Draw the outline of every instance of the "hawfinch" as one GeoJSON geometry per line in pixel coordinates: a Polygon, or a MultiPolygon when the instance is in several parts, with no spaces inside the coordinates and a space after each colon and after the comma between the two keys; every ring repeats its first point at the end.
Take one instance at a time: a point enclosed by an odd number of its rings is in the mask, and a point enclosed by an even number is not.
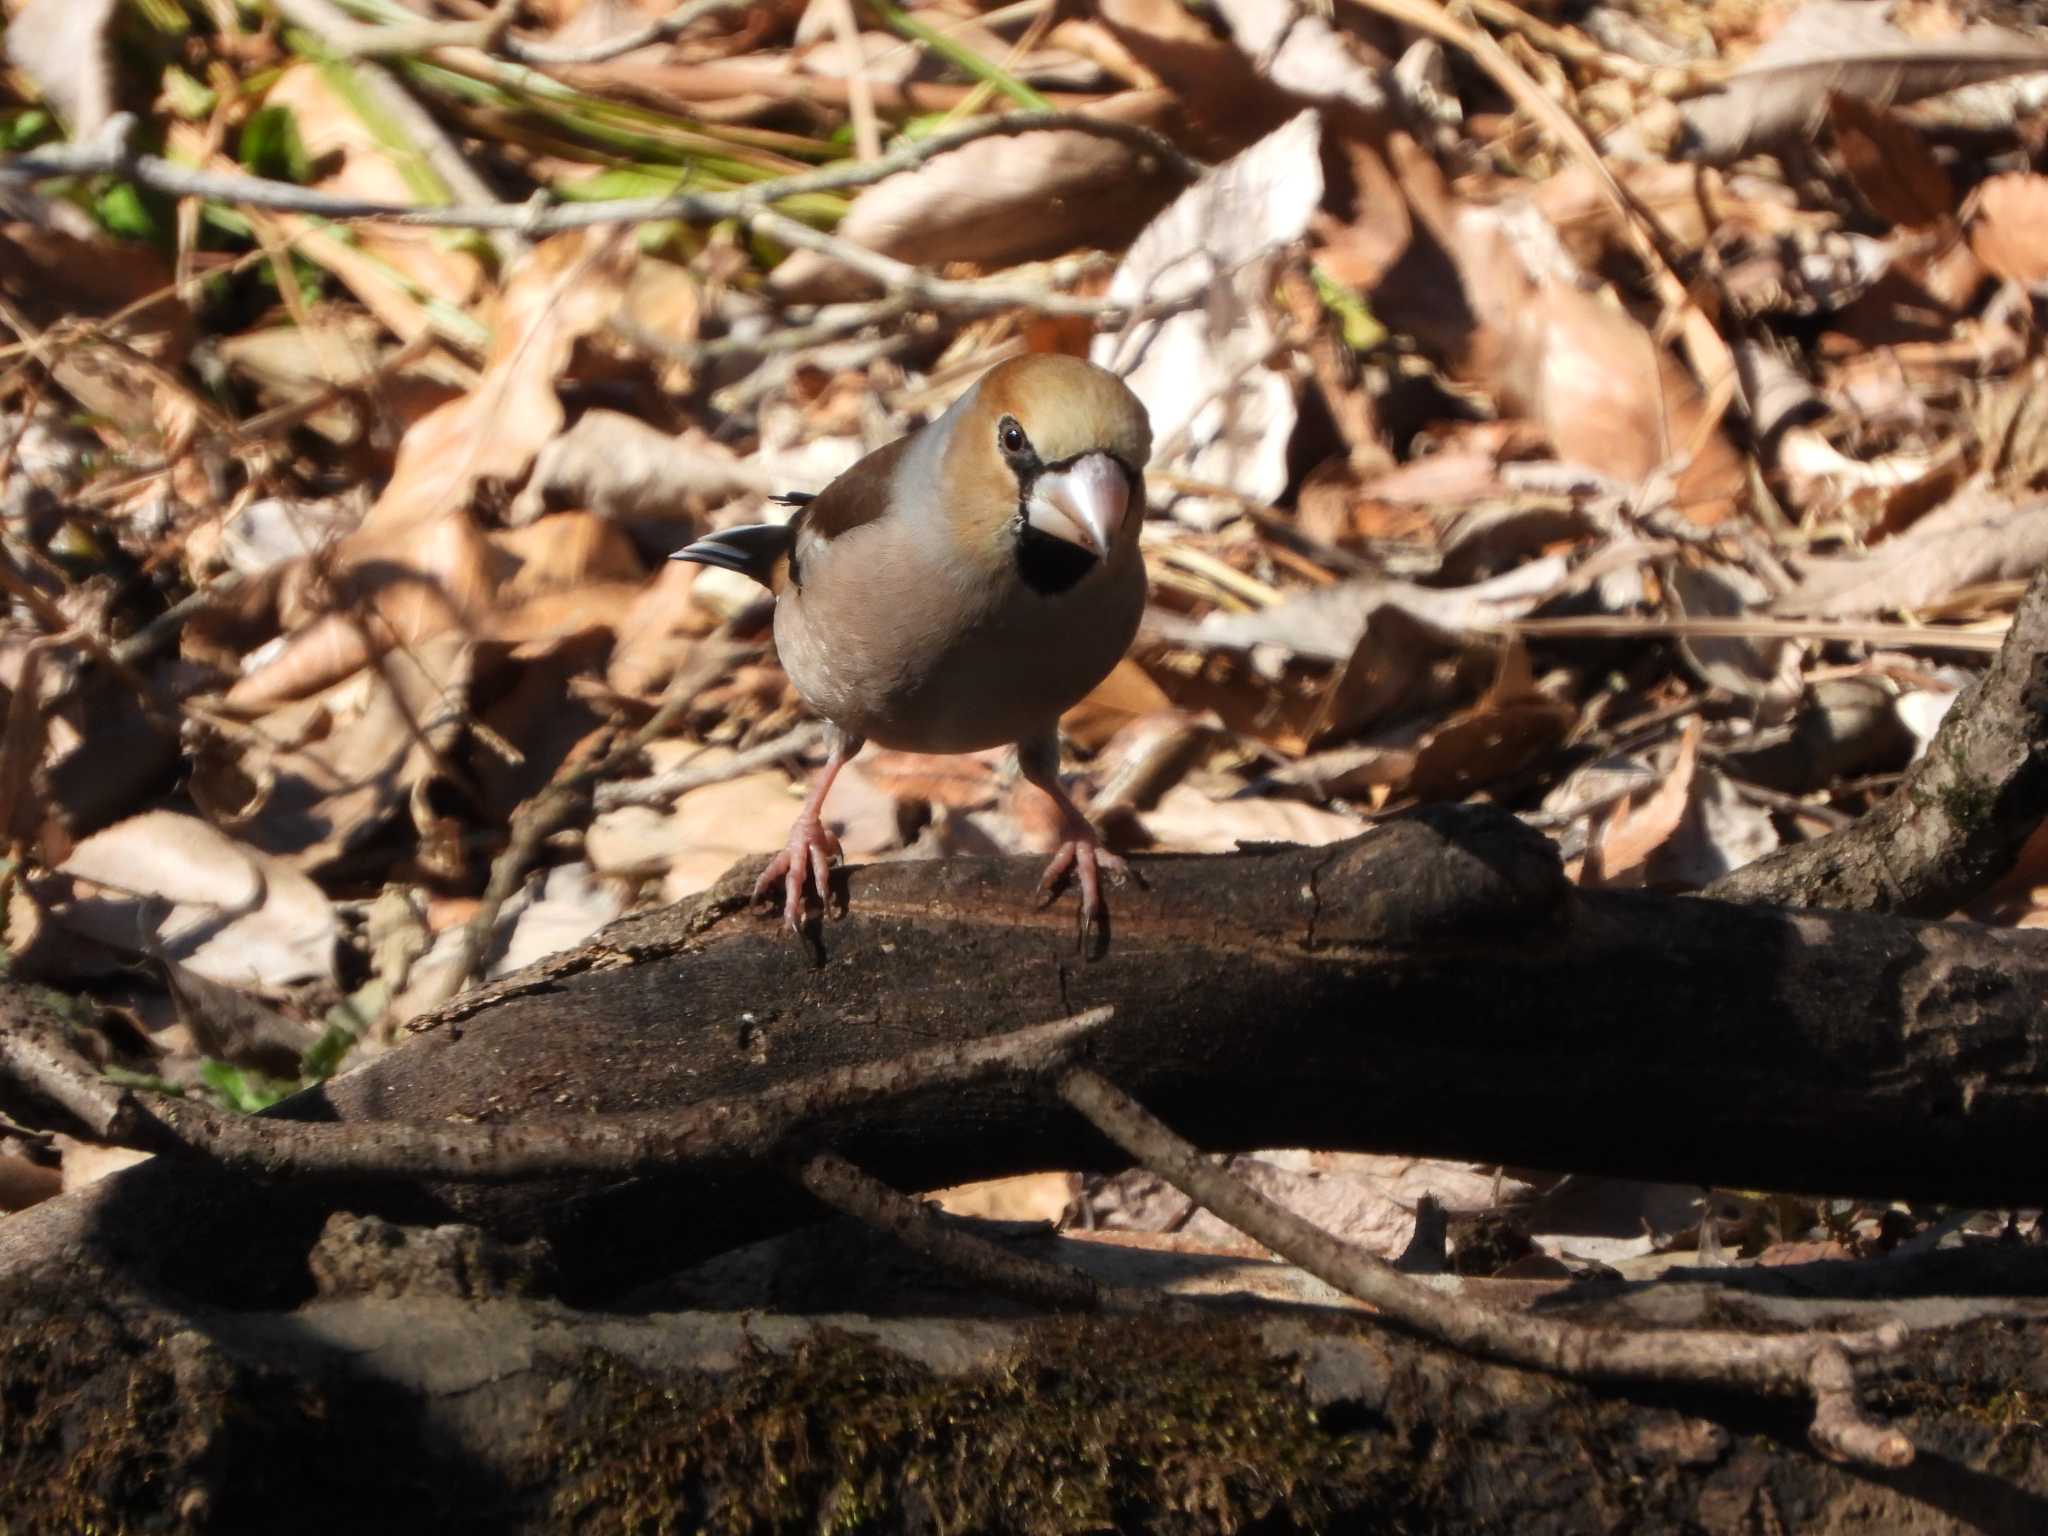
{"type": "Polygon", "coordinates": [[[828,756],[782,851],[759,878],[756,901],[783,882],[785,920],[793,930],[802,922],[807,882],[826,903],[830,865],[840,848],[819,814],[837,772],[867,741],[918,753],[964,753],[1015,743],[1022,776],[1053,799],[1061,821],[1060,843],[1038,887],[1049,900],[1071,871],[1080,880],[1083,928],[1104,922],[1101,871],[1120,879],[1126,871],[1059,784],[1057,719],[1112,671],[1136,632],[1148,590],[1138,543],[1151,431],[1144,407],[1116,375],[1066,355],[1031,355],[1003,362],[985,373],[938,419],[865,457],[816,495],[780,498],[798,508],[787,524],[739,526],[694,542],[673,557],[744,573],[775,593],[774,633],[781,662],[802,698],[828,722],[828,756]]]}

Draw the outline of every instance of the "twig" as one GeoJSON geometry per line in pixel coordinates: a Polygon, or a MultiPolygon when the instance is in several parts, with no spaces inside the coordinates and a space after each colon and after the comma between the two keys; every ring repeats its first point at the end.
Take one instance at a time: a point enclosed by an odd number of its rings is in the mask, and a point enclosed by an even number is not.
{"type": "Polygon", "coordinates": [[[323,39],[339,57],[362,60],[415,55],[442,47],[467,47],[490,51],[499,46],[516,14],[521,0],[498,0],[486,15],[469,21],[440,21],[421,19],[390,25],[370,25],[350,20],[323,34],[323,39]]]}
{"type": "Polygon", "coordinates": [[[1409,1327],[1469,1353],[1573,1378],[1646,1381],[1743,1388],[1774,1395],[1812,1394],[1816,1402],[1813,1441],[1828,1455],[1894,1468],[1911,1462],[1914,1448],[1904,1434],[1864,1420],[1856,1406],[1847,1355],[1894,1351],[1906,1335],[1895,1323],[1865,1334],[1751,1336],[1737,1333],[1664,1331],[1623,1333],[1508,1312],[1421,1285],[1292,1213],[1210,1161],[1122,1091],[1091,1070],[1071,1069],[1059,1080],[1060,1095],[1121,1149],[1222,1219],[1315,1276],[1409,1327]]]}
{"type": "Polygon", "coordinates": [[[1107,1021],[1115,1010],[1103,1007],[1045,1024],[815,1074],[756,1095],[690,1105],[678,1111],[525,1121],[509,1124],[297,1121],[216,1110],[195,1100],[145,1096],[101,1078],[73,1052],[32,1032],[0,1031],[0,1069],[79,1119],[100,1140],[137,1150],[196,1158],[274,1178],[370,1177],[491,1182],[575,1175],[626,1178],[703,1163],[759,1161],[772,1155],[792,1133],[828,1114],[853,1112],[912,1093],[958,1086],[1001,1075],[1042,1073],[1055,1068],[1081,1038],[1107,1021]]]}
{"type": "Polygon", "coordinates": [[[36,181],[84,175],[118,174],[170,196],[200,196],[226,203],[320,216],[338,221],[377,220],[401,225],[498,230],[534,237],[602,225],[673,220],[707,223],[742,218],[797,195],[859,189],[978,140],[1056,129],[1112,138],[1159,159],[1169,169],[1190,182],[1201,175],[1201,166],[1156,132],[1138,125],[1076,113],[1050,113],[988,119],[900,147],[873,161],[840,163],[719,192],[677,192],[658,197],[536,207],[481,201],[465,205],[434,206],[342,197],[266,178],[197,170],[133,149],[134,117],[117,114],[93,141],[57,146],[0,160],[0,181],[36,181]]]}
{"type": "Polygon", "coordinates": [[[727,781],[808,752],[822,740],[825,726],[812,720],[708,767],[688,763],[664,773],[636,780],[598,784],[594,797],[595,809],[604,811],[631,805],[666,806],[692,790],[727,781]]]}
{"type": "Polygon", "coordinates": [[[127,1092],[104,1077],[95,1065],[71,1044],[48,1016],[24,1006],[9,1006],[0,1025],[0,1073],[33,1096],[58,1107],[77,1120],[90,1135],[106,1141],[123,1118],[127,1092]]]}
{"type": "Polygon", "coordinates": [[[761,363],[736,382],[711,394],[710,403],[715,410],[727,416],[740,415],[783,387],[803,369],[813,368],[826,373],[851,373],[867,369],[872,364],[911,349],[919,339],[914,332],[901,330],[881,335],[828,342],[806,351],[781,352],[761,363]]]}
{"type": "Polygon", "coordinates": [[[828,0],[826,11],[835,39],[847,59],[850,116],[857,160],[865,162],[880,158],[882,143],[872,84],[868,77],[852,0],[828,0]]]}
{"type": "Polygon", "coordinates": [[[498,51],[519,62],[537,66],[563,66],[603,62],[650,45],[668,41],[699,20],[729,10],[744,10],[751,0],[689,0],[666,17],[601,42],[579,47],[566,47],[526,42],[508,35],[501,40],[498,51]]]}
{"type": "Polygon", "coordinates": [[[1654,616],[1590,616],[1515,620],[1496,626],[1500,631],[1531,639],[1671,636],[1706,638],[1778,638],[1853,641],[1907,648],[1938,649],[1971,652],[1997,652],[2004,642],[2005,632],[1870,622],[1758,618],[1666,618],[1654,616]]]}
{"type": "Polygon", "coordinates": [[[855,331],[900,317],[916,307],[908,295],[891,295],[882,299],[819,306],[800,323],[779,325],[755,335],[730,334],[701,341],[681,343],[664,338],[628,320],[613,320],[614,328],[641,347],[692,366],[736,356],[754,358],[801,351],[839,339],[855,331]]]}
{"type": "Polygon", "coordinates": [[[240,572],[230,572],[196,588],[132,634],[112,647],[110,655],[124,665],[133,666],[148,658],[175,638],[189,620],[228,601],[243,585],[245,578],[240,572]]]}
{"type": "MultiPolygon", "coordinates": [[[[391,72],[375,62],[363,59],[356,67],[357,79],[378,110],[389,116],[457,204],[490,205],[498,199],[433,117],[391,72]]],[[[278,15],[320,38],[330,48],[340,47],[340,41],[366,30],[328,0],[273,0],[278,15]]],[[[517,226],[500,226],[501,232],[492,242],[500,260],[508,260],[515,253],[517,226]]],[[[119,118],[110,121],[101,136],[114,128],[119,118]]]]}
{"type": "MultiPolygon", "coordinates": [[[[876,160],[824,167],[724,192],[678,192],[662,197],[552,206],[485,203],[426,206],[339,197],[263,178],[194,170],[132,149],[133,117],[118,115],[93,142],[0,161],[0,182],[98,174],[118,174],[162,193],[347,221],[376,220],[404,226],[474,228],[534,238],[569,230],[664,220],[705,223],[735,220],[786,245],[827,256],[922,307],[969,313],[1026,307],[1050,315],[1121,323],[1190,307],[1199,297],[1158,305],[1134,305],[1055,292],[1042,283],[1000,279],[958,280],[941,278],[778,213],[767,205],[795,195],[863,187],[975,140],[1054,128],[1090,133],[1135,145],[1190,181],[1201,168],[1163,137],[1141,126],[1075,114],[1052,113],[987,120],[901,148],[876,160]]],[[[294,5],[321,4],[326,0],[289,0],[294,5]]]]}
{"type": "Polygon", "coordinates": [[[949,1224],[941,1213],[880,1181],[837,1154],[826,1152],[790,1160],[791,1177],[822,1203],[890,1235],[914,1251],[977,1282],[1037,1302],[1092,1311],[1158,1312],[1164,1299],[1152,1293],[1103,1283],[1077,1268],[1013,1253],[979,1236],[949,1224]]]}

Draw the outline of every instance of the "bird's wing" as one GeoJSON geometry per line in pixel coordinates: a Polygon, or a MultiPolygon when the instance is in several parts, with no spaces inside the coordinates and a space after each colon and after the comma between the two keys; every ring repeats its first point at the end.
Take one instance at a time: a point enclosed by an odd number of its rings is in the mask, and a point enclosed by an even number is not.
{"type": "Polygon", "coordinates": [[[779,593],[786,583],[803,584],[803,561],[849,531],[889,516],[893,502],[895,470],[911,437],[891,443],[866,456],[817,494],[787,493],[770,499],[798,508],[787,524],[759,524],[730,528],[698,540],[675,553],[672,558],[736,571],[779,593]]]}

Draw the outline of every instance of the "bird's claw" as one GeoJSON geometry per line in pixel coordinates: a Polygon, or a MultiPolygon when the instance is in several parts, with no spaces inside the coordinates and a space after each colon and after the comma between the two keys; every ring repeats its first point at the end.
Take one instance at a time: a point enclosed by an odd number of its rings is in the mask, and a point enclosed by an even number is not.
{"type": "Polygon", "coordinates": [[[1120,886],[1135,876],[1125,859],[1103,847],[1093,834],[1070,836],[1058,846],[1037,887],[1041,910],[1057,898],[1071,873],[1080,886],[1079,941],[1085,949],[1091,927],[1107,936],[1108,910],[1101,891],[1105,873],[1111,884],[1120,886]]]}
{"type": "Polygon", "coordinates": [[[776,855],[755,883],[752,899],[757,906],[765,904],[779,882],[783,890],[783,921],[792,932],[801,932],[805,915],[807,886],[816,889],[821,912],[830,910],[831,866],[842,854],[838,840],[815,818],[802,818],[793,826],[785,849],[776,855]]]}

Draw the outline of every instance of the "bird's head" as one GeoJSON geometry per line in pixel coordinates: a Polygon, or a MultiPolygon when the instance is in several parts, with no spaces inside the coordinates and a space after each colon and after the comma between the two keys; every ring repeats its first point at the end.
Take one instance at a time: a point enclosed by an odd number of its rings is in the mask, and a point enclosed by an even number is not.
{"type": "Polygon", "coordinates": [[[1075,357],[1035,353],[1001,363],[984,375],[945,416],[945,480],[959,496],[947,510],[968,540],[987,549],[992,559],[1011,559],[1027,584],[1046,594],[1063,592],[1135,546],[1144,508],[1142,474],[1150,452],[1150,427],[1144,407],[1117,376],[1075,357]]]}

